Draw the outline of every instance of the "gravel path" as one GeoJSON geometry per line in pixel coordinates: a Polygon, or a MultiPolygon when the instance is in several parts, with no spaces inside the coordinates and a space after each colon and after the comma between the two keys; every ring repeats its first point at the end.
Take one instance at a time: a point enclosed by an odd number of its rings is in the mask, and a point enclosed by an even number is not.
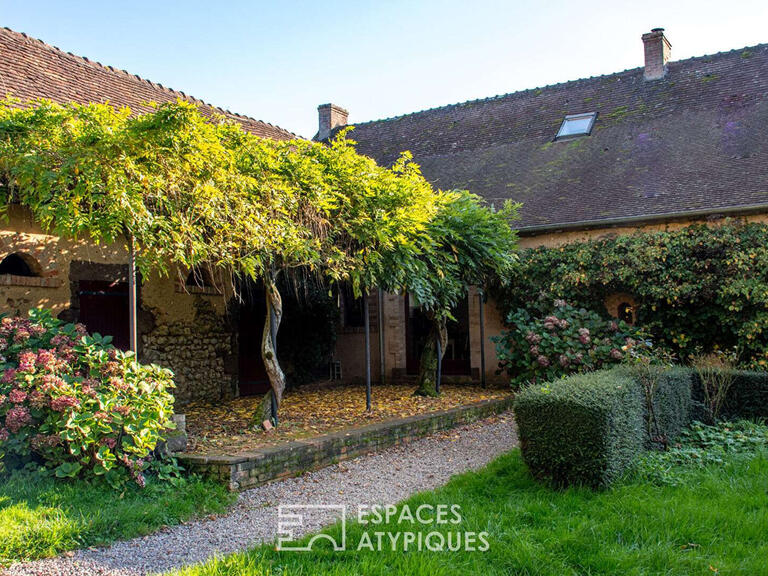
{"type": "MultiPolygon", "coordinates": [[[[77,551],[72,555],[14,565],[4,572],[9,576],[69,576],[90,575],[135,576],[166,571],[246,549],[263,542],[273,542],[276,537],[279,504],[344,504],[353,515],[359,504],[394,504],[417,492],[435,488],[447,482],[452,475],[481,467],[497,456],[513,448],[517,441],[512,415],[508,413],[329,467],[294,478],[276,482],[241,492],[235,506],[224,515],[168,528],[147,536],[117,543],[105,548],[77,551]]],[[[328,522],[328,518],[309,518],[297,533],[313,532],[328,522]]]]}

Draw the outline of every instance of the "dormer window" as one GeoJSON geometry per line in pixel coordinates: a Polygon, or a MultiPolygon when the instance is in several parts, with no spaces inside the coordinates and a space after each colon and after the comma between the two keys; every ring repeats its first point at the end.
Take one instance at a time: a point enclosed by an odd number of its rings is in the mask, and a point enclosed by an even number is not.
{"type": "Polygon", "coordinates": [[[596,112],[566,115],[555,138],[557,140],[569,139],[590,134],[592,130],[597,114],[596,112]]]}

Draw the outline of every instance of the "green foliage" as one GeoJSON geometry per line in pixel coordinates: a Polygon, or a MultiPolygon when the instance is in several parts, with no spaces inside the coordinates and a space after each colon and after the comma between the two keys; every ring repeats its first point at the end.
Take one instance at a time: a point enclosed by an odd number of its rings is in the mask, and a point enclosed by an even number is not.
{"type": "Polygon", "coordinates": [[[691,415],[692,395],[691,390],[693,379],[691,371],[685,368],[654,365],[644,367],[638,365],[628,369],[629,374],[644,393],[645,446],[649,448],[666,448],[670,440],[676,438],[690,423],[691,415]]]}
{"type": "Polygon", "coordinates": [[[641,452],[644,446],[643,425],[643,398],[638,386],[626,372],[619,369],[575,375],[544,385],[531,385],[518,393],[514,407],[523,456],[533,475],[559,486],[574,484],[582,484],[593,487],[607,486],[619,476],[641,452]]]}
{"type": "Polygon", "coordinates": [[[118,491],[103,483],[81,481],[62,481],[46,475],[20,471],[0,478],[0,567],[14,562],[49,557],[78,548],[104,545],[116,540],[144,535],[168,525],[177,524],[195,516],[223,512],[235,497],[223,486],[194,477],[180,479],[172,485],[150,477],[145,489],[130,484],[118,491]]]}
{"type": "Polygon", "coordinates": [[[728,221],[718,226],[695,225],[672,231],[646,232],[530,250],[521,256],[520,266],[499,293],[503,309],[510,311],[520,308],[531,309],[538,296],[549,302],[564,297],[576,306],[598,311],[603,310],[606,296],[623,292],[632,294],[637,301],[637,322],[650,332],[655,344],[672,349],[683,359],[699,348],[707,351],[737,347],[739,363],[761,368],[768,366],[768,225],[756,223],[744,224],[728,221]]]}
{"type": "Polygon", "coordinates": [[[645,372],[636,367],[621,367],[572,376],[543,385],[530,385],[518,394],[514,408],[519,430],[523,455],[533,474],[557,485],[583,484],[594,487],[607,486],[616,480],[645,449],[661,438],[674,438],[689,424],[691,400],[691,371],[681,368],[659,369],[654,382],[653,395],[646,395],[645,372]],[[649,425],[651,411],[653,415],[653,426],[649,425]]]}
{"type": "MultiPolygon", "coordinates": [[[[759,420],[768,420],[768,372],[762,371],[737,371],[733,373],[733,381],[728,390],[721,412],[721,416],[727,419],[745,418],[759,420]]],[[[694,373],[693,397],[700,410],[694,415],[701,420],[705,420],[711,417],[704,405],[705,397],[698,374],[694,373]]]]}
{"type": "Polygon", "coordinates": [[[569,374],[592,371],[613,364],[622,362],[631,347],[636,346],[642,337],[642,333],[623,322],[604,319],[595,313],[584,309],[577,309],[558,299],[547,313],[539,313],[534,316],[525,309],[518,309],[507,316],[506,322],[510,329],[491,339],[496,343],[499,367],[509,375],[514,388],[526,383],[546,382],[569,374]]]}
{"type": "Polygon", "coordinates": [[[4,464],[10,468],[38,462],[58,478],[103,478],[115,488],[132,479],[141,486],[145,483],[144,474],[150,467],[149,459],[164,430],[172,426],[172,372],[154,365],[140,365],[132,354],[122,352],[109,345],[109,339],[97,335],[89,336],[82,325],[63,324],[47,311],[32,309],[29,319],[0,316],[0,455],[4,464]]]}
{"type": "Polygon", "coordinates": [[[742,420],[734,422],[722,422],[712,427],[696,421],[688,428],[681,431],[675,443],[668,451],[661,452],[655,451],[644,454],[628,476],[653,484],[678,486],[690,481],[692,474],[703,468],[714,466],[722,466],[735,459],[752,459],[760,453],[768,453],[768,427],[749,421],[742,420]]]}
{"type": "MultiPolygon", "coordinates": [[[[337,576],[406,574],[410,576],[451,576],[461,574],[507,576],[511,574],[545,576],[582,575],[600,576],[637,575],[751,574],[765,574],[765,559],[768,555],[768,512],[765,505],[765,479],[768,474],[768,459],[758,456],[749,460],[728,460],[725,465],[696,469],[681,486],[655,486],[638,479],[617,484],[613,489],[596,493],[586,489],[553,490],[533,480],[523,462],[518,449],[493,461],[486,469],[456,476],[444,487],[416,495],[405,502],[412,511],[421,504],[461,506],[462,522],[458,525],[427,525],[393,524],[374,526],[347,521],[347,552],[332,552],[315,542],[312,552],[277,551],[272,543],[258,546],[247,552],[235,554],[179,570],[178,574],[189,576],[337,576]],[[391,551],[390,538],[403,539],[403,531],[414,531],[421,540],[436,531],[444,535],[467,530],[489,531],[489,551],[481,552],[391,551]],[[356,550],[356,544],[366,531],[376,543],[375,530],[383,532],[383,551],[356,550]]],[[[338,539],[342,528],[337,525],[324,531],[338,539]]]]}

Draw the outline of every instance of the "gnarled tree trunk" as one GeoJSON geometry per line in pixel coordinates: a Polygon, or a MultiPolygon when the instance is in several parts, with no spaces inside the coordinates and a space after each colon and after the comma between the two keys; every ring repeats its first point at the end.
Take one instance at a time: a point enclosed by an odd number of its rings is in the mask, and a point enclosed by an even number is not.
{"type": "Polygon", "coordinates": [[[254,417],[254,424],[260,425],[263,421],[272,421],[272,403],[278,410],[280,405],[286,384],[285,377],[278,360],[276,347],[277,335],[283,312],[282,299],[276,284],[276,278],[272,275],[264,279],[267,313],[263,333],[261,351],[264,364],[270,384],[271,389],[264,397],[254,417]]]}
{"type": "Polygon", "coordinates": [[[421,354],[420,359],[418,388],[415,393],[416,395],[429,396],[434,397],[438,396],[437,385],[437,371],[438,363],[441,362],[444,355],[447,343],[447,322],[445,316],[441,315],[439,317],[430,312],[431,328],[428,337],[421,354]],[[438,336],[440,343],[440,357],[438,358],[437,342],[438,336]]]}

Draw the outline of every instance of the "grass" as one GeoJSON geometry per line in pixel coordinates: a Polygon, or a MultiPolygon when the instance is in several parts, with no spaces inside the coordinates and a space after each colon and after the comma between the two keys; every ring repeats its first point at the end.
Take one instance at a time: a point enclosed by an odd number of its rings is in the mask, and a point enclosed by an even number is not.
{"type": "MultiPolygon", "coordinates": [[[[355,548],[366,528],[370,535],[375,531],[487,531],[490,548],[485,552],[444,552],[388,550],[380,552],[362,551],[333,552],[327,546],[308,552],[277,551],[269,545],[180,571],[185,576],[261,575],[284,576],[315,575],[467,575],[661,575],[768,574],[768,454],[759,450],[747,454],[731,455],[719,464],[686,468],[684,484],[652,483],[637,473],[609,491],[595,492],[581,488],[555,491],[533,481],[517,450],[496,460],[481,471],[462,474],[437,491],[420,494],[405,502],[412,511],[420,504],[460,504],[463,521],[457,526],[422,528],[408,524],[378,526],[351,524],[347,534],[348,548],[355,548]]],[[[338,525],[325,532],[339,536],[338,525]]]]}
{"type": "Polygon", "coordinates": [[[6,565],[14,561],[35,559],[52,556],[72,549],[103,544],[149,533],[163,526],[179,523],[196,515],[222,512],[234,497],[221,486],[196,478],[182,480],[176,486],[149,481],[145,490],[132,486],[121,493],[105,485],[92,485],[82,482],[71,482],[19,472],[0,479],[0,565],[6,565]]]}

